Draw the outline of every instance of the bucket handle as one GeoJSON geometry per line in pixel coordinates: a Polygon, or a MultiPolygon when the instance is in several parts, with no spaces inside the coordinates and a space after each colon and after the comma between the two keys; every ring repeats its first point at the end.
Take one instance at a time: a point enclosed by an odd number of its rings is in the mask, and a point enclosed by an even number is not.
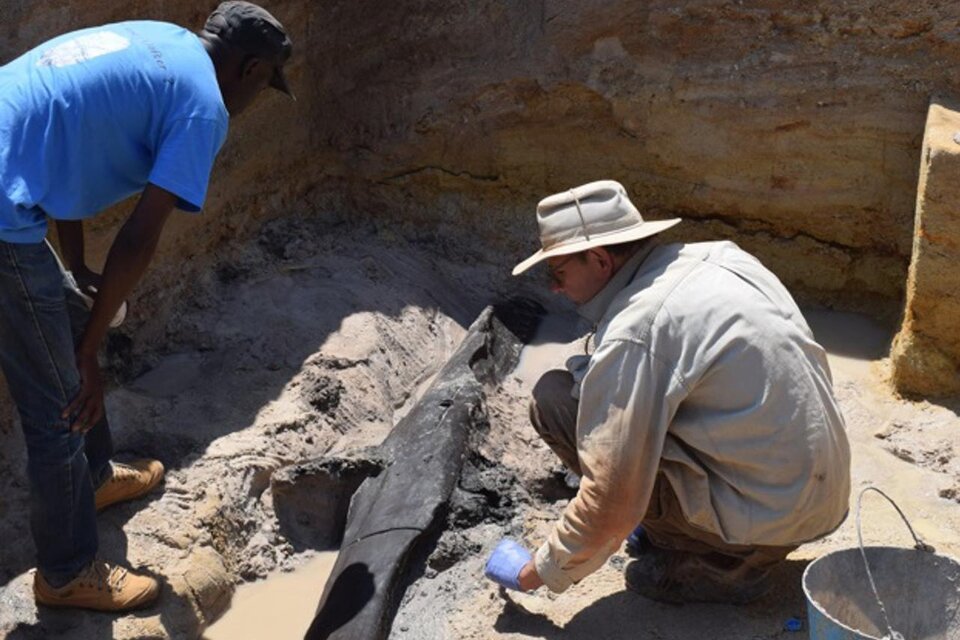
{"type": "Polygon", "coordinates": [[[864,547],[861,526],[861,506],[864,494],[871,490],[884,497],[896,510],[908,528],[915,542],[914,549],[930,553],[936,552],[934,548],[921,540],[898,505],[885,493],[876,487],[868,486],[863,489],[858,496],[857,505],[856,522],[859,547],[871,588],[884,618],[891,640],[903,640],[904,636],[893,629],[888,617],[886,609],[877,590],[864,547]]]}

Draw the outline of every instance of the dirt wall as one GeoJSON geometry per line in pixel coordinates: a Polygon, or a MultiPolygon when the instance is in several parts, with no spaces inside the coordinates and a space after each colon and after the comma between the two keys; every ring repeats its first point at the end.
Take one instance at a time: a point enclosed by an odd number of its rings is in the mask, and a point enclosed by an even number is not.
{"type": "Polygon", "coordinates": [[[910,254],[914,203],[925,112],[931,93],[951,92],[957,9],[940,3],[873,2],[805,3],[802,12],[791,2],[554,2],[526,3],[421,1],[394,5],[365,2],[323,3],[316,8],[331,26],[321,65],[311,71],[321,88],[322,117],[315,122],[323,163],[350,185],[345,191],[383,211],[401,211],[404,220],[470,224],[512,251],[533,234],[532,206],[544,194],[603,175],[620,179],[642,207],[656,215],[682,214],[693,222],[677,229],[675,237],[734,237],[769,263],[805,301],[898,313],[910,254]]]}
{"type": "Polygon", "coordinates": [[[960,316],[960,271],[956,268],[960,257],[960,182],[956,179],[960,172],[960,113],[955,106],[933,103],[929,111],[923,148],[919,182],[913,255],[908,278],[903,323],[891,349],[891,380],[899,392],[930,397],[960,395],[960,335],[957,330],[957,321],[960,316]]]}
{"type": "MultiPolygon", "coordinates": [[[[265,97],[235,122],[214,172],[207,206],[202,216],[177,215],[169,225],[156,262],[137,294],[132,323],[143,339],[161,339],[165,306],[224,242],[251,235],[266,218],[306,211],[338,221],[364,218],[393,231],[433,242],[442,250],[444,233],[471,233],[507,266],[535,246],[533,209],[540,196],[603,176],[622,180],[639,206],[653,217],[681,215],[690,221],[671,232],[674,239],[733,238],[769,264],[803,301],[870,311],[893,319],[900,311],[910,256],[914,205],[925,112],[931,95],[956,92],[960,9],[949,3],[904,0],[794,3],[786,0],[669,2],[591,0],[506,3],[487,0],[416,0],[409,2],[279,0],[263,3],[288,26],[297,50],[289,74],[299,99],[294,103],[277,94],[265,97]]],[[[149,0],[42,2],[4,0],[0,62],[67,29],[130,18],[162,19],[198,28],[215,3],[149,0]]],[[[97,264],[130,203],[93,222],[90,245],[97,264]]]]}

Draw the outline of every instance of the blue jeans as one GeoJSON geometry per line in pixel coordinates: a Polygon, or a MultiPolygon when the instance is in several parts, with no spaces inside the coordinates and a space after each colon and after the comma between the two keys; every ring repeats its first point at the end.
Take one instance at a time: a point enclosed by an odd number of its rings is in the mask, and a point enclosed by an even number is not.
{"type": "Polygon", "coordinates": [[[70,421],[59,416],[79,390],[80,381],[75,358],[75,341],[81,337],[88,315],[83,303],[63,287],[63,279],[54,257],[46,244],[16,244],[0,241],[0,366],[20,415],[28,456],[27,471],[30,489],[31,529],[36,548],[38,569],[47,580],[56,586],[67,582],[94,559],[98,548],[94,490],[110,473],[109,461],[113,452],[109,428],[105,417],[85,435],[69,431],[70,421]]]}

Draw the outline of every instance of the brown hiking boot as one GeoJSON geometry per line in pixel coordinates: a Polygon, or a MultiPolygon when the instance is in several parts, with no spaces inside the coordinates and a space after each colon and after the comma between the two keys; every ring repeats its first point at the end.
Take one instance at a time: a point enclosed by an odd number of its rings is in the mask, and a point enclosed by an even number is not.
{"type": "Polygon", "coordinates": [[[162,463],[157,460],[143,459],[134,461],[128,464],[112,462],[112,475],[95,491],[95,502],[96,510],[100,511],[111,505],[116,503],[141,497],[147,493],[157,485],[163,477],[164,471],[162,463]]]}
{"type": "Polygon", "coordinates": [[[136,575],[125,568],[108,564],[102,561],[94,561],[73,580],[60,588],[51,587],[38,570],[35,574],[34,583],[35,600],[39,604],[54,607],[82,608],[100,611],[125,611],[146,606],[157,598],[159,591],[159,584],[153,577],[136,575]]]}
{"type": "Polygon", "coordinates": [[[717,553],[703,555],[651,547],[643,552],[637,559],[629,563],[625,570],[625,580],[627,588],[653,600],[675,604],[698,602],[711,603],[746,604],[764,595],[770,586],[770,572],[751,567],[738,558],[717,553]]]}

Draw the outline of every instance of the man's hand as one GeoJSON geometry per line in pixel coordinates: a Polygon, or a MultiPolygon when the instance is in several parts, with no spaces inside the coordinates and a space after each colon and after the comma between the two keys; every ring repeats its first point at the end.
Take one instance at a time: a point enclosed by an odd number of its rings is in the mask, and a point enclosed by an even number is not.
{"type": "Polygon", "coordinates": [[[96,294],[93,290],[98,292],[101,288],[102,276],[95,272],[84,266],[74,271],[73,274],[79,289],[85,294],[95,299],[96,294]]]}
{"type": "Polygon", "coordinates": [[[502,539],[486,562],[485,574],[488,578],[506,588],[525,591],[535,589],[542,584],[536,572],[531,555],[523,546],[511,539],[502,539]]]}
{"type": "Polygon", "coordinates": [[[103,385],[96,353],[90,354],[77,353],[77,365],[81,380],[81,387],[77,395],[64,410],[61,417],[67,419],[74,416],[70,429],[75,432],[85,433],[95,425],[104,416],[104,404],[103,385]]]}

